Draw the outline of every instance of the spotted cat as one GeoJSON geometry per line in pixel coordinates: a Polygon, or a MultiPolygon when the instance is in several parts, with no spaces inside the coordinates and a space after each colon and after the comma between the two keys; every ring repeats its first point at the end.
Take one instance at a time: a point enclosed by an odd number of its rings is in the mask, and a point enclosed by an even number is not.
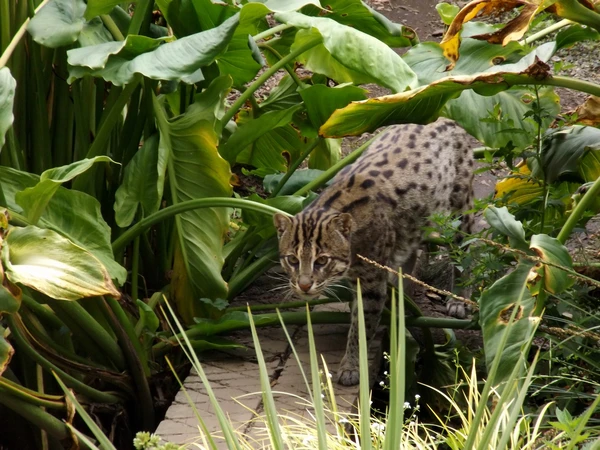
{"type": "MultiPolygon", "coordinates": [[[[446,119],[441,119],[428,125],[409,124],[388,127],[357,161],[340,172],[329,187],[308,207],[293,218],[278,213],[273,218],[278,233],[280,258],[283,269],[288,273],[291,288],[306,298],[319,296],[329,286],[346,277],[355,283],[360,278],[363,298],[365,321],[368,339],[372,338],[377,328],[386,299],[387,273],[357,258],[357,253],[379,263],[394,267],[404,266],[404,272],[411,272],[414,265],[428,216],[435,212],[447,213],[464,211],[470,207],[472,200],[473,159],[471,150],[466,143],[464,131],[453,122],[446,119]]],[[[351,325],[348,336],[346,352],[337,374],[337,381],[345,386],[359,383],[357,306],[353,301],[351,325]]],[[[470,214],[461,219],[461,229],[469,233],[472,222],[470,214]]]]}

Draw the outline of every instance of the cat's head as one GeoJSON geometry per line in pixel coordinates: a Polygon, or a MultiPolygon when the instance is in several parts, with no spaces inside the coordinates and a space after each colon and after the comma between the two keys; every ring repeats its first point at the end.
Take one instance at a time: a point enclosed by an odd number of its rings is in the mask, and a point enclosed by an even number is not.
{"type": "Polygon", "coordinates": [[[293,217],[281,214],[274,214],[274,224],[277,230],[281,265],[289,277],[290,286],[298,293],[306,297],[316,297],[323,293],[328,286],[344,277],[350,266],[352,258],[351,249],[351,237],[353,225],[352,218],[349,214],[318,211],[303,212],[293,217]]]}

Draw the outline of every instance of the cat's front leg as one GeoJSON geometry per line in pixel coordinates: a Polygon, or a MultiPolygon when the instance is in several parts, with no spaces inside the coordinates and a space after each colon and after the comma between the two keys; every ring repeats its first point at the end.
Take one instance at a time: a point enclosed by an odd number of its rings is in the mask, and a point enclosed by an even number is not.
{"type": "MultiPolygon", "coordinates": [[[[387,288],[387,277],[386,273],[372,266],[368,266],[362,271],[361,282],[361,288],[367,340],[367,345],[369,345],[377,330],[380,320],[382,311],[385,305],[387,288]]],[[[351,323],[347,341],[346,352],[340,364],[337,374],[337,379],[338,383],[348,386],[355,385],[359,383],[360,376],[359,372],[358,329],[358,304],[355,298],[352,305],[351,323]]]]}

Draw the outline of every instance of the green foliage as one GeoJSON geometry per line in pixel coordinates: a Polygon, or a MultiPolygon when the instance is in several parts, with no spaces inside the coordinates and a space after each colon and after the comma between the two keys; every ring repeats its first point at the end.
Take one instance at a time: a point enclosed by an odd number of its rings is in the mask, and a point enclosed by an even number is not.
{"type": "MultiPolygon", "coordinates": [[[[401,57],[391,48],[418,43],[414,30],[393,22],[357,0],[332,0],[325,6],[316,1],[214,2],[207,0],[140,0],[136,2],[104,1],[33,0],[1,3],[0,10],[0,206],[2,262],[0,269],[0,375],[10,370],[15,379],[13,394],[4,395],[8,378],[0,376],[0,402],[57,438],[66,439],[72,431],[87,443],[86,437],[48,412],[48,391],[56,410],[67,411],[61,384],[48,375],[54,371],[69,389],[93,402],[141,406],[131,413],[132,422],[148,430],[154,425],[152,378],[165,365],[161,357],[178,345],[156,308],[165,291],[189,327],[191,349],[229,348],[236,344],[215,334],[251,326],[248,314],[227,310],[227,302],[272,265],[277,251],[269,215],[276,211],[295,213],[314,197],[314,192],[365,149],[361,148],[340,161],[340,141],[323,137],[358,134],[388,123],[429,122],[441,115],[452,117],[487,146],[507,149],[510,166],[514,157],[524,155],[530,172],[518,174],[530,183],[513,189],[529,208],[514,212],[489,208],[487,217],[494,230],[507,236],[511,249],[520,251],[517,269],[483,291],[482,322],[490,366],[496,349],[501,358],[495,377],[506,380],[548,299],[571,288],[572,264],[562,245],[572,229],[598,210],[599,174],[597,132],[576,126],[545,133],[558,110],[552,86],[570,87],[599,95],[600,86],[551,75],[545,63],[559,50],[580,41],[598,39],[598,30],[575,25],[559,32],[554,41],[534,48],[514,41],[502,47],[477,36],[495,31],[482,24],[465,23],[459,47],[460,58],[448,72],[447,46],[423,42],[401,57]],[[270,198],[233,198],[240,164],[245,172],[263,177],[270,198]],[[395,95],[367,100],[361,84],[371,82],[391,88],[395,95]],[[44,369],[44,393],[28,390],[35,373],[31,360],[44,369]],[[506,315],[519,308],[525,313],[505,323],[506,315]],[[313,171],[295,172],[305,160],[313,171]],[[299,63],[313,73],[299,76],[299,63]],[[281,70],[287,76],[269,82],[281,70]],[[588,193],[575,191],[588,182],[588,193]]],[[[597,13],[560,1],[557,13],[595,28],[597,13]]],[[[255,326],[275,325],[275,314],[255,316],[255,326]]],[[[455,8],[439,7],[446,24],[458,16],[455,8]]],[[[98,421],[108,428],[112,416],[99,414],[98,421]]],[[[362,424],[365,446],[370,428],[362,424]]],[[[285,320],[307,321],[290,313],[285,320]]],[[[396,410],[396,420],[403,422],[402,410],[396,410]]],[[[335,319],[315,316],[312,321],[335,319]]],[[[99,433],[88,420],[89,431],[99,433]]]]}

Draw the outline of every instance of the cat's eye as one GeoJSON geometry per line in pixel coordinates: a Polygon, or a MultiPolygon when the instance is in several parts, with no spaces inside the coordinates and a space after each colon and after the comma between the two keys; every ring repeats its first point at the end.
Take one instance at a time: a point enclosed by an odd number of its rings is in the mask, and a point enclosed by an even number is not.
{"type": "Polygon", "coordinates": [[[295,265],[294,266],[299,264],[299,259],[294,255],[288,255],[286,258],[287,262],[291,265],[295,265]]]}
{"type": "Polygon", "coordinates": [[[314,265],[317,266],[323,266],[327,264],[329,260],[329,257],[325,256],[319,256],[315,261],[314,265]]]}

